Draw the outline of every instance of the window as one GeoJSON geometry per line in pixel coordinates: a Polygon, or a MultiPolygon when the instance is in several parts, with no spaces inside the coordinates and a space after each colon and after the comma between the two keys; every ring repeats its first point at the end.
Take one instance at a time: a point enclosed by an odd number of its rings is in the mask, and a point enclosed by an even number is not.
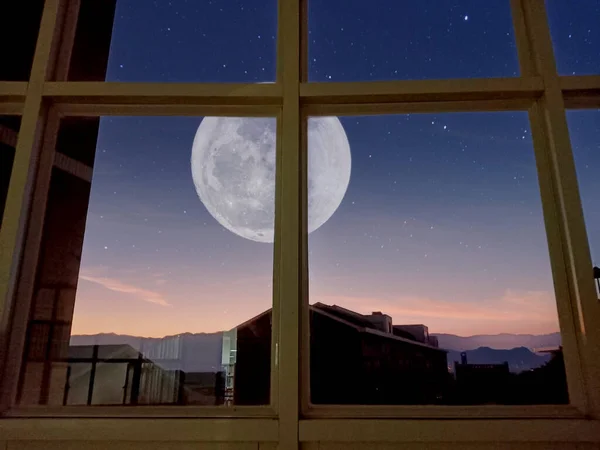
{"type": "Polygon", "coordinates": [[[582,0],[577,2],[574,8],[574,3],[568,0],[547,0],[549,21],[557,64],[558,72],[564,75],[600,74],[600,60],[598,56],[598,47],[600,43],[600,31],[597,26],[600,21],[600,0],[582,0]]]}
{"type": "Polygon", "coordinates": [[[422,114],[310,118],[308,129],[308,214],[311,321],[311,401],[316,404],[524,404],[568,402],[559,329],[530,130],[526,112],[422,114]],[[326,205],[326,200],[336,198],[338,204],[326,205]],[[329,122],[337,125],[324,131],[329,122]]]}
{"type": "Polygon", "coordinates": [[[503,0],[481,1],[442,2],[431,0],[415,2],[393,2],[380,0],[370,3],[357,0],[347,1],[309,0],[308,55],[309,81],[348,81],[455,78],[517,76],[519,71],[513,33],[509,2],[503,0]]]}
{"type": "Polygon", "coordinates": [[[9,448],[45,447],[47,439],[63,447],[99,445],[149,447],[174,439],[184,447],[273,449],[439,446],[452,440],[456,447],[485,448],[491,442],[571,448],[599,444],[600,390],[596,218],[594,163],[600,93],[595,46],[596,1],[488,0],[435,1],[279,0],[42,0],[0,7],[4,64],[0,64],[0,139],[20,133],[17,146],[1,147],[0,185],[6,198],[0,231],[0,414],[0,431],[9,448]]]}
{"type": "Polygon", "coordinates": [[[57,142],[45,222],[40,269],[31,315],[20,400],[20,404],[77,405],[260,405],[270,403],[272,271],[275,173],[275,119],[243,117],[134,117],[66,118],[62,122],[57,142]]]}
{"type": "Polygon", "coordinates": [[[106,81],[223,82],[258,82],[275,81],[275,63],[277,12],[276,0],[256,2],[248,1],[208,1],[196,2],[184,0],[138,2],[134,0],[115,0],[99,3],[93,0],[83,0],[81,6],[69,76],[70,80],[103,80],[106,76],[106,81]]]}
{"type": "Polygon", "coordinates": [[[600,110],[580,111],[569,111],[567,115],[575,160],[584,213],[586,221],[587,231],[594,268],[594,278],[600,299],[600,270],[596,268],[600,267],[600,212],[597,207],[598,202],[597,195],[600,189],[599,172],[600,174],[600,110]]]}

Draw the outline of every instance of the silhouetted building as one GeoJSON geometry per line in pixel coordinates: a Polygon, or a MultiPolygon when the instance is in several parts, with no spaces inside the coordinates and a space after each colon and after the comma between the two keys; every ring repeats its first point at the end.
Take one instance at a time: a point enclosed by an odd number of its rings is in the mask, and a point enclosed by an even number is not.
{"type": "Polygon", "coordinates": [[[389,316],[376,312],[367,316],[338,306],[331,306],[317,303],[311,306],[310,316],[311,324],[311,378],[310,383],[312,403],[349,404],[421,404],[441,402],[448,380],[446,351],[429,344],[427,329],[424,325],[394,326],[389,316]]]}
{"type": "Polygon", "coordinates": [[[457,401],[462,404],[506,404],[510,378],[509,363],[505,362],[501,364],[469,364],[467,360],[467,352],[461,352],[461,362],[455,362],[454,369],[454,373],[456,381],[455,389],[455,393],[457,401]]]}
{"type": "Polygon", "coordinates": [[[567,383],[563,357],[562,347],[539,349],[537,351],[543,353],[549,353],[552,357],[547,363],[540,367],[527,371],[522,372],[512,377],[508,401],[511,404],[569,404],[569,399],[567,383]]]}
{"type": "Polygon", "coordinates": [[[271,310],[268,310],[236,327],[237,339],[233,381],[233,400],[236,405],[255,405],[268,404],[270,400],[271,339],[272,322],[271,317],[271,310]]]}
{"type": "MultiPolygon", "coordinates": [[[[394,326],[390,317],[379,312],[367,316],[339,307],[318,303],[310,306],[311,358],[310,386],[312,403],[349,404],[419,404],[440,402],[448,382],[446,351],[438,348],[423,337],[427,327],[415,326],[417,336],[394,326]]],[[[235,404],[259,404],[268,402],[270,357],[271,311],[269,310],[237,327],[237,353],[235,366],[234,389],[235,404]]]]}

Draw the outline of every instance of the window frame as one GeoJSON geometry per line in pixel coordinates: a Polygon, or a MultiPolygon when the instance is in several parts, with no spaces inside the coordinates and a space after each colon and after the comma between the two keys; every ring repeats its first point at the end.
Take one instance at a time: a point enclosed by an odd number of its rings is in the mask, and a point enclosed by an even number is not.
{"type": "Polygon", "coordinates": [[[23,115],[0,239],[0,357],[3,362],[0,413],[20,420],[0,420],[0,434],[8,439],[45,439],[80,440],[82,431],[88,439],[162,440],[177,433],[178,440],[223,442],[257,440],[292,448],[318,441],[404,442],[427,441],[485,442],[492,440],[600,442],[600,307],[589,272],[591,261],[564,108],[600,108],[600,76],[559,76],[555,64],[544,0],[510,0],[520,71],[519,77],[500,78],[307,83],[307,0],[278,0],[276,82],[267,84],[67,82],[64,65],[68,63],[80,0],[46,0],[29,82],[0,82],[0,113],[23,115]],[[565,357],[565,365],[571,404],[562,406],[315,406],[309,404],[307,204],[306,117],[316,115],[372,114],[524,110],[529,113],[565,357]],[[57,126],[62,115],[273,115],[277,116],[277,153],[275,239],[274,255],[271,405],[267,407],[158,407],[30,408],[14,407],[14,403],[36,263],[57,126]],[[40,426],[40,417],[53,418],[52,425],[40,426]],[[396,419],[385,421],[368,420],[376,418],[396,419]]]}

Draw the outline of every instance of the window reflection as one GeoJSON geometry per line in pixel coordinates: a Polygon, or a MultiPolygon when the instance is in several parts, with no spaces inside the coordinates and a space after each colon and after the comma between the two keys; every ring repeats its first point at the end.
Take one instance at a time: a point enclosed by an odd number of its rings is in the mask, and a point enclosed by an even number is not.
{"type": "Polygon", "coordinates": [[[218,117],[146,117],[66,118],[61,121],[47,204],[36,286],[28,325],[19,403],[26,405],[190,405],[213,406],[265,405],[270,403],[271,323],[276,127],[274,118],[218,117]]]}

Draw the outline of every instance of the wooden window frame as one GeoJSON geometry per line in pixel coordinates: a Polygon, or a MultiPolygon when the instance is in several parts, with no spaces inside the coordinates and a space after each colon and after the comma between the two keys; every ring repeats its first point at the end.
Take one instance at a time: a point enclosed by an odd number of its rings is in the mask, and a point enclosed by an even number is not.
{"type": "Polygon", "coordinates": [[[291,449],[323,442],[452,442],[527,441],[600,442],[600,307],[590,275],[591,260],[564,108],[600,108],[600,76],[559,76],[556,69],[544,0],[510,0],[520,68],[520,77],[500,78],[338,83],[307,83],[307,0],[278,0],[277,81],[268,84],[66,82],[64,66],[69,60],[79,0],[46,0],[30,77],[27,82],[0,82],[0,114],[21,114],[22,120],[0,238],[0,358],[3,362],[0,412],[13,420],[0,420],[0,439],[81,440],[83,434],[87,440],[163,440],[169,435],[180,441],[243,442],[256,441],[291,449]],[[307,206],[306,117],[312,115],[378,114],[526,110],[530,119],[565,358],[571,404],[562,406],[316,406],[309,403],[307,206]],[[271,406],[224,408],[207,407],[59,408],[21,408],[14,402],[37,257],[56,134],[61,116],[138,115],[233,115],[277,117],[277,174],[273,298],[273,334],[271,406]]]}

